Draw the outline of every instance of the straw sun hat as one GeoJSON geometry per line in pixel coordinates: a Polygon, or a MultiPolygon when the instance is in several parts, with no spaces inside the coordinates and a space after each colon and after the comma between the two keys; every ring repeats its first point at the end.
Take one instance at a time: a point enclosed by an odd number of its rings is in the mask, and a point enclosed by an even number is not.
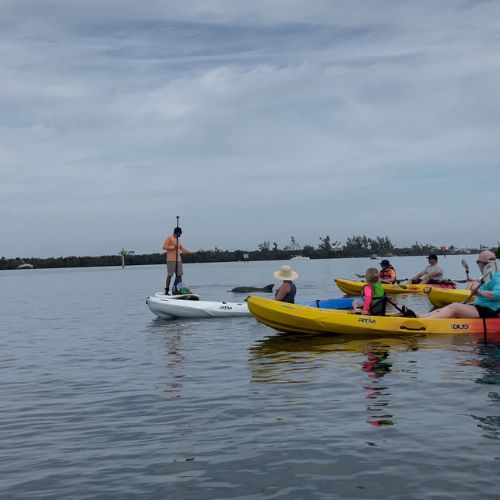
{"type": "Polygon", "coordinates": [[[298,276],[298,273],[292,270],[290,266],[286,265],[283,265],[279,271],[274,272],[274,277],[279,280],[287,280],[291,281],[295,280],[298,276]]]}

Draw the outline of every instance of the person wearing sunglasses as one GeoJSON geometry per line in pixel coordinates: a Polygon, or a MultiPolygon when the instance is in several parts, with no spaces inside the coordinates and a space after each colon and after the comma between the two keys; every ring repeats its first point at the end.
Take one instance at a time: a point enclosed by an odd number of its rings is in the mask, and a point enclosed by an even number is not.
{"type": "Polygon", "coordinates": [[[479,254],[477,261],[476,261],[482,276],[481,280],[474,280],[471,284],[470,291],[475,297],[473,304],[455,303],[449,304],[442,308],[433,311],[427,314],[419,315],[419,317],[434,318],[494,318],[500,316],[500,273],[497,271],[495,254],[489,250],[485,250],[479,254]]]}

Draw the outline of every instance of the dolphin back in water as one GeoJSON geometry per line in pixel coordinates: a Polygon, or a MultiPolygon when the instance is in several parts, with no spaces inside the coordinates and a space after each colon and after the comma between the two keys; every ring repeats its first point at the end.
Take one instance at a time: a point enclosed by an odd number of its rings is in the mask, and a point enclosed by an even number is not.
{"type": "Polygon", "coordinates": [[[269,284],[269,285],[262,287],[261,288],[257,287],[246,286],[236,287],[229,291],[236,293],[242,293],[259,292],[272,293],[274,285],[275,284],[269,284]]]}

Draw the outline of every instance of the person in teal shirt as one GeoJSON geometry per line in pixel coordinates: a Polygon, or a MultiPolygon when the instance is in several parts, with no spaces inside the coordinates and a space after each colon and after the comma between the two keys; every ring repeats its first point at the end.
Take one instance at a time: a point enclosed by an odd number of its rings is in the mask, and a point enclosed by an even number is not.
{"type": "MultiPolygon", "coordinates": [[[[426,318],[495,318],[500,316],[500,273],[496,271],[485,277],[484,282],[474,281],[471,287],[471,293],[476,296],[473,304],[453,303],[427,314],[419,315],[419,317],[426,318]]],[[[496,270],[496,258],[494,253],[487,249],[479,254],[477,264],[482,275],[484,275],[484,268],[494,262],[496,270]]]]}

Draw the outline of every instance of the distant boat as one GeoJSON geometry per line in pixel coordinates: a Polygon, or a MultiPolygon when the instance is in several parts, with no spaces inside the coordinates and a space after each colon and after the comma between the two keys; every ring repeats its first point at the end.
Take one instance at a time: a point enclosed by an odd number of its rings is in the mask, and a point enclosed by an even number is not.
{"type": "Polygon", "coordinates": [[[375,260],[379,258],[377,255],[372,255],[371,254],[370,259],[375,260]]]}
{"type": "Polygon", "coordinates": [[[18,270],[27,269],[33,269],[33,265],[28,263],[25,263],[23,259],[19,259],[22,261],[22,264],[17,267],[18,270]]]}
{"type": "Polygon", "coordinates": [[[298,255],[298,256],[291,257],[290,260],[310,260],[310,257],[306,256],[302,256],[298,255]]]}

